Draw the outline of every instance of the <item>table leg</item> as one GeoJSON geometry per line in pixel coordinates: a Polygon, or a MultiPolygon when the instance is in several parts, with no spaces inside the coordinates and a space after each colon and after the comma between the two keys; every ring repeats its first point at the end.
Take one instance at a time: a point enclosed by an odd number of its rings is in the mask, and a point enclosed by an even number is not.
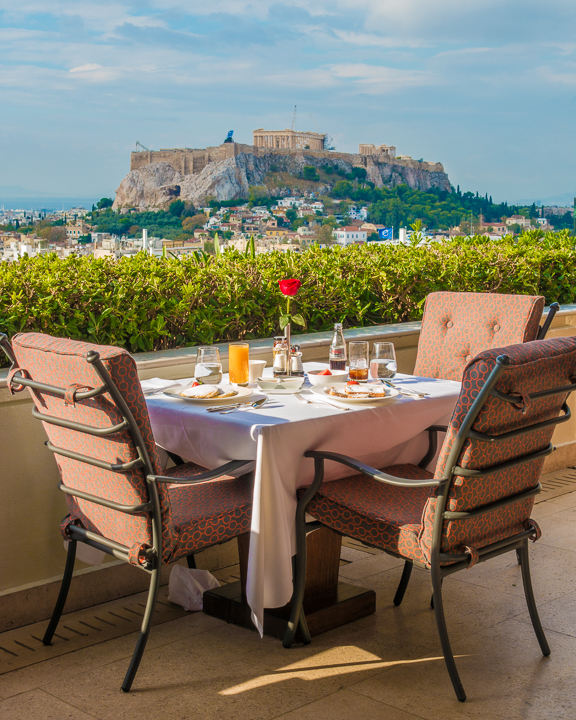
{"type": "MultiPolygon", "coordinates": [[[[375,591],[338,582],[342,537],[324,526],[310,534],[307,539],[307,568],[304,605],[309,629],[312,636],[322,633],[375,612],[375,591]]],[[[249,533],[238,537],[238,543],[241,580],[204,593],[204,612],[237,625],[253,628],[249,607],[246,601],[246,580],[249,546],[249,533]]],[[[269,609],[265,610],[264,633],[282,639],[290,611],[290,603],[282,608],[269,609]]]]}

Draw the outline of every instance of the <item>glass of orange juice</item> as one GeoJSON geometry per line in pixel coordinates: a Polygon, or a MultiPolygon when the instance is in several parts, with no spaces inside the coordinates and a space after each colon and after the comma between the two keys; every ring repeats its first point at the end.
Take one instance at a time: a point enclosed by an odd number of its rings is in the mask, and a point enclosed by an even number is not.
{"type": "Polygon", "coordinates": [[[248,385],[249,379],[249,347],[248,343],[242,342],[229,343],[229,378],[230,382],[239,385],[244,386],[248,385]]]}

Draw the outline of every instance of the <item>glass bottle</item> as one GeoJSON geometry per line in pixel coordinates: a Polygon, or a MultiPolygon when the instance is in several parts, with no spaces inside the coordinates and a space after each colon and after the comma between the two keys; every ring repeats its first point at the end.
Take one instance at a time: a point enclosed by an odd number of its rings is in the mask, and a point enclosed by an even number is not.
{"type": "Polygon", "coordinates": [[[343,334],[342,323],[335,323],[334,328],[334,333],[329,353],[330,367],[331,370],[345,370],[347,357],[346,350],[346,345],[343,334]]]}

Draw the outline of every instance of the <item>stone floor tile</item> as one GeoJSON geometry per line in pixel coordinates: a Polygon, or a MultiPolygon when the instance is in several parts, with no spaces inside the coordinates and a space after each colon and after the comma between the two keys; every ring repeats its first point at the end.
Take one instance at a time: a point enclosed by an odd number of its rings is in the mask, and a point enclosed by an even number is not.
{"type": "Polygon", "coordinates": [[[417,716],[405,712],[351,691],[347,690],[341,690],[327,697],[288,713],[278,716],[277,720],[374,720],[378,718],[385,718],[385,720],[417,720],[417,716]]]}
{"type": "Polygon", "coordinates": [[[574,676],[576,669],[576,639],[553,632],[549,638],[554,651],[549,658],[543,658],[531,627],[516,620],[511,620],[452,644],[460,675],[469,700],[460,704],[456,698],[441,654],[389,668],[379,674],[350,687],[350,690],[430,720],[452,720],[456,718],[479,718],[493,720],[573,720],[576,716],[576,697],[574,693],[574,676]]]}
{"type": "MultiPolygon", "coordinates": [[[[543,539],[529,546],[531,572],[536,602],[540,604],[576,591],[576,552],[543,544],[543,539]]],[[[520,569],[514,552],[509,552],[458,574],[459,581],[523,597],[523,589],[520,569]]]]}
{"type": "MultiPolygon", "coordinates": [[[[393,570],[370,578],[363,578],[361,583],[376,590],[378,599],[378,612],[357,622],[363,626],[388,637],[405,638],[407,642],[414,638],[430,647],[437,647],[439,642],[434,611],[430,606],[431,592],[431,573],[415,568],[402,603],[399,607],[393,606],[393,598],[396,591],[397,572],[392,579],[393,570]]],[[[457,574],[446,578],[443,585],[443,595],[448,628],[452,641],[525,613],[526,606],[523,596],[518,597],[492,589],[488,589],[459,581],[460,576],[472,571],[464,570],[457,574]]]]}
{"type": "Polygon", "coordinates": [[[391,664],[415,660],[420,650],[412,644],[382,642],[382,637],[354,623],[314,638],[311,645],[285,650],[279,641],[271,638],[260,639],[256,633],[230,625],[147,652],[130,695],[119,693],[118,688],[125,670],[124,663],[116,663],[90,670],[72,679],[63,678],[54,693],[79,707],[95,713],[103,720],[138,720],[156,717],[160,708],[170,707],[170,720],[194,718],[198,720],[219,720],[232,717],[236,720],[267,720],[277,716],[281,710],[288,712],[327,696],[363,678],[367,678],[391,664]]]}
{"type": "MultiPolygon", "coordinates": [[[[124,673],[134,650],[138,633],[132,633],[36,664],[0,676],[0,697],[7,697],[56,682],[65,674],[70,677],[83,673],[87,668],[94,668],[120,660],[124,663],[124,673]]],[[[200,613],[191,613],[185,617],[155,626],[151,630],[147,645],[146,652],[154,648],[225,625],[222,621],[200,613]]]]}
{"type": "MultiPolygon", "coordinates": [[[[572,593],[549,602],[541,604],[538,609],[540,618],[544,629],[576,637],[576,593],[572,593]]],[[[519,615],[517,619],[527,623],[531,623],[528,611],[519,615]]]]}
{"type": "Polygon", "coordinates": [[[94,720],[97,716],[83,712],[65,702],[56,698],[48,693],[41,690],[33,690],[0,702],[0,717],[4,720],[31,720],[35,718],[42,720],[94,720]]]}
{"type": "Polygon", "coordinates": [[[546,545],[563,549],[569,549],[574,551],[576,548],[576,507],[570,507],[557,512],[538,521],[542,531],[542,537],[538,542],[546,545]]]}
{"type": "Polygon", "coordinates": [[[353,581],[382,572],[391,568],[399,567],[403,567],[404,561],[384,553],[376,555],[371,555],[350,563],[341,567],[339,573],[341,577],[349,581],[353,581]]]}

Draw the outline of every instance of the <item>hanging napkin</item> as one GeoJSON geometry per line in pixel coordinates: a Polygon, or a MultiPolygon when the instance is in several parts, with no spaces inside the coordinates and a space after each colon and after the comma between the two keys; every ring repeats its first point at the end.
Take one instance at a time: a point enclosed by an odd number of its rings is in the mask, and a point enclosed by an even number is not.
{"type": "Polygon", "coordinates": [[[147,396],[164,390],[174,386],[180,385],[180,381],[161,379],[163,378],[151,378],[146,380],[142,380],[141,384],[144,395],[147,396]]]}

